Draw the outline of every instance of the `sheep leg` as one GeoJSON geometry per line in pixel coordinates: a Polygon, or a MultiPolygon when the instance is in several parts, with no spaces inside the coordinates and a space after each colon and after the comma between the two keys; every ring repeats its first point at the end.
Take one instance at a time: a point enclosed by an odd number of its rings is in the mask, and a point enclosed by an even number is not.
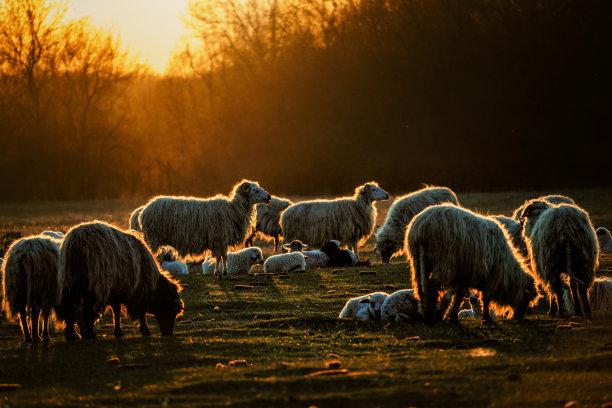
{"type": "Polygon", "coordinates": [[[279,236],[280,235],[276,234],[273,236],[274,242],[274,253],[277,253],[278,251],[279,236]]]}
{"type": "Polygon", "coordinates": [[[556,300],[554,296],[556,296],[554,294],[550,294],[548,295],[549,297],[550,307],[549,309],[548,316],[555,317],[557,313],[558,309],[557,301],[556,300]]]}
{"type": "Polygon", "coordinates": [[[481,323],[484,324],[490,324],[495,323],[493,319],[490,315],[490,298],[483,293],[482,296],[482,318],[481,323]]]}
{"type": "Polygon", "coordinates": [[[215,258],[216,260],[216,265],[215,269],[216,277],[218,280],[221,280],[223,276],[224,266],[225,266],[224,263],[223,258],[220,256],[215,258]]]}
{"type": "Polygon", "coordinates": [[[574,309],[575,313],[573,313],[577,316],[583,316],[583,313],[579,298],[578,288],[578,284],[574,279],[570,279],[570,287],[574,304],[574,309]]]}
{"type": "Polygon", "coordinates": [[[227,252],[226,254],[222,256],[223,262],[223,277],[227,278],[228,276],[228,267],[227,256],[227,252]]]}
{"type": "Polygon", "coordinates": [[[31,307],[30,310],[31,332],[32,343],[33,342],[35,343],[40,341],[41,339],[39,333],[39,322],[40,310],[39,308],[31,307]]]}
{"type": "Polygon", "coordinates": [[[152,334],[151,333],[148,326],[146,318],[146,315],[144,315],[140,317],[140,328],[139,326],[140,331],[143,336],[149,336],[152,334]]]}
{"type": "Polygon", "coordinates": [[[91,293],[85,296],[83,308],[83,322],[82,339],[95,339],[96,335],[94,331],[94,324],[96,316],[94,312],[93,297],[91,293]]]}
{"type": "Polygon", "coordinates": [[[555,295],[557,301],[559,314],[559,318],[565,318],[566,316],[563,298],[563,287],[561,281],[559,280],[554,286],[555,295]]]}
{"type": "Polygon", "coordinates": [[[459,324],[458,313],[466,293],[466,290],[461,289],[457,289],[455,292],[451,308],[449,312],[449,319],[451,324],[459,324]]]}
{"type": "Polygon", "coordinates": [[[73,341],[78,338],[75,332],[74,325],[75,324],[74,319],[74,305],[71,300],[71,296],[65,296],[62,302],[62,307],[64,311],[65,317],[65,337],[66,341],[73,341]]]}
{"type": "Polygon", "coordinates": [[[352,247],[353,251],[355,254],[358,260],[359,260],[358,245],[357,243],[352,243],[352,247]]]}
{"type": "Polygon", "coordinates": [[[111,305],[112,311],[113,311],[114,325],[114,336],[117,337],[123,337],[123,335],[121,327],[121,304],[117,303],[111,305]]]}
{"type": "Polygon", "coordinates": [[[43,342],[47,342],[50,340],[49,331],[50,314],[50,310],[47,309],[42,311],[43,323],[42,340],[43,342]]]}
{"type": "Polygon", "coordinates": [[[20,311],[19,314],[21,326],[24,337],[24,341],[28,343],[32,343],[32,338],[30,334],[30,331],[28,327],[28,323],[26,309],[24,306],[20,311]]]}
{"type": "Polygon", "coordinates": [[[255,238],[255,234],[254,232],[249,235],[249,236],[245,241],[245,248],[247,247],[251,247],[253,246],[254,236],[255,238]]]}
{"type": "Polygon", "coordinates": [[[584,310],[584,314],[587,319],[591,319],[591,312],[592,312],[589,299],[588,296],[588,290],[586,286],[582,284],[578,284],[578,288],[581,299],[583,304],[584,310]]]}
{"type": "Polygon", "coordinates": [[[439,289],[438,285],[437,285],[430,281],[427,283],[424,295],[424,305],[423,303],[425,322],[429,325],[433,325],[436,321],[436,307],[439,289]]]}

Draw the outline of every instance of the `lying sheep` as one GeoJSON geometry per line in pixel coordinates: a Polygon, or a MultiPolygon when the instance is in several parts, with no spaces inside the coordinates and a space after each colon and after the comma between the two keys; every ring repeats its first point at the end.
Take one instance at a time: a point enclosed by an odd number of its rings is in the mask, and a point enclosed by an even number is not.
{"type": "Polygon", "coordinates": [[[308,245],[303,244],[300,240],[295,240],[288,244],[283,245],[283,248],[289,252],[300,252],[307,256],[306,260],[306,269],[315,269],[321,267],[325,267],[330,259],[325,253],[319,250],[308,250],[308,245]]]}
{"type": "Polygon", "coordinates": [[[270,256],[264,261],[264,271],[268,273],[272,273],[296,271],[306,270],[306,257],[300,252],[291,252],[293,253],[288,253],[270,256]]]}
{"type": "Polygon", "coordinates": [[[449,313],[451,323],[457,323],[459,308],[469,289],[476,289],[482,293],[483,307],[483,323],[493,322],[489,312],[491,300],[499,305],[514,307],[514,319],[523,318],[530,303],[536,299],[537,293],[533,277],[525,270],[521,260],[509,244],[509,238],[499,223],[488,218],[450,204],[443,204],[427,208],[413,219],[409,225],[406,235],[405,250],[410,260],[413,284],[423,304],[425,321],[432,324],[437,319],[435,315],[436,302],[439,296],[439,291],[445,289],[454,294],[453,304],[449,313]]]}
{"type": "Polygon", "coordinates": [[[135,209],[130,215],[129,223],[130,229],[138,232],[142,233],[142,230],[139,218],[145,206],[146,205],[144,205],[135,209]]]}
{"type": "Polygon", "coordinates": [[[528,251],[527,246],[522,233],[523,227],[521,223],[510,218],[503,216],[493,216],[493,218],[498,221],[507,232],[511,238],[511,242],[516,249],[518,249],[521,256],[525,258],[528,257],[528,251]]]}
{"type": "Polygon", "coordinates": [[[534,201],[542,201],[546,202],[550,204],[565,204],[576,205],[573,199],[565,196],[559,195],[547,195],[549,196],[544,196],[526,201],[519,207],[513,212],[512,218],[517,221],[520,221],[521,215],[525,207],[530,203],[534,201]]]}
{"type": "Polygon", "coordinates": [[[80,331],[83,338],[95,338],[94,325],[97,316],[105,310],[107,306],[111,306],[114,316],[114,335],[121,338],[121,304],[125,305],[129,316],[140,321],[140,332],[144,335],[151,335],[146,320],[146,313],[154,314],[163,335],[172,335],[176,318],[182,313],[183,303],[180,297],[181,285],[160,269],[152,253],[137,232],[123,231],[107,223],[96,221],[78,225],[69,230],[61,246],[58,277],[59,296],[61,302],[60,313],[66,323],[65,340],[73,340],[77,338],[74,328],[74,314],[75,306],[82,302],[83,306],[83,326],[80,331]]]}
{"type": "MultiPolygon", "coordinates": [[[[245,274],[249,272],[254,265],[263,264],[264,261],[261,249],[257,247],[249,247],[236,252],[228,253],[228,273],[230,277],[239,274],[245,274]]],[[[203,274],[214,275],[219,272],[217,269],[218,265],[212,257],[207,257],[205,261],[202,264],[202,270],[203,274]]]]}
{"type": "Polygon", "coordinates": [[[457,197],[453,191],[444,187],[435,187],[431,186],[397,198],[395,199],[388,212],[385,222],[376,234],[376,243],[375,250],[381,257],[382,263],[388,263],[392,257],[402,253],[406,228],[412,219],[416,215],[426,208],[433,205],[444,203],[449,203],[458,205],[457,197]]]}
{"type": "Polygon", "coordinates": [[[3,297],[2,307],[8,319],[11,320],[18,315],[20,320],[25,342],[37,342],[41,340],[38,329],[41,312],[43,321],[42,340],[49,341],[49,327],[52,311],[57,302],[57,278],[59,251],[60,244],[57,240],[39,235],[20,239],[12,244],[7,253],[6,263],[2,269],[3,297]]]}
{"type": "Polygon", "coordinates": [[[375,292],[369,294],[349,299],[340,313],[338,318],[346,318],[360,320],[381,320],[381,311],[382,305],[389,295],[384,292],[375,292]]]}
{"type": "Polygon", "coordinates": [[[587,293],[595,278],[595,271],[598,265],[599,249],[597,238],[587,213],[578,207],[573,205],[561,204],[557,206],[541,200],[534,200],[526,205],[521,214],[521,222],[523,226],[523,234],[529,251],[531,268],[546,290],[550,303],[549,315],[555,316],[558,308],[559,317],[566,317],[562,299],[563,294],[561,273],[566,273],[570,279],[570,286],[573,296],[576,314],[582,315],[583,311],[580,305],[581,299],[586,317],[591,317],[591,310],[587,293]]]}
{"type": "Polygon", "coordinates": [[[356,188],[354,196],[339,198],[332,200],[322,200],[306,201],[291,205],[281,214],[281,221],[284,243],[288,243],[294,240],[299,240],[313,247],[321,247],[331,240],[338,240],[351,248],[358,257],[358,246],[364,243],[373,232],[377,211],[375,201],[388,199],[389,195],[374,182],[370,182],[356,188]]]}
{"type": "Polygon", "coordinates": [[[355,265],[355,259],[351,250],[345,249],[341,249],[337,240],[333,240],[328,242],[321,248],[321,252],[322,252],[329,258],[325,266],[328,267],[351,267],[355,265]]]}
{"type": "Polygon", "coordinates": [[[607,228],[603,227],[599,227],[596,231],[597,238],[599,243],[600,251],[603,252],[612,252],[612,237],[610,232],[607,228]]]}
{"type": "MultiPolygon", "coordinates": [[[[416,297],[413,289],[399,290],[391,294],[384,302],[381,309],[381,320],[393,322],[400,321],[414,322],[415,321],[423,321],[422,306],[418,298],[416,297]]],[[[449,294],[445,293],[436,306],[436,316],[443,317],[452,299],[449,294]]]]}
{"type": "Polygon", "coordinates": [[[218,277],[227,276],[227,255],[228,247],[242,245],[246,237],[255,227],[255,205],[259,203],[270,203],[271,196],[256,183],[244,180],[235,185],[229,197],[219,195],[212,198],[204,199],[181,197],[157,197],[152,199],[142,211],[140,218],[144,239],[155,252],[161,245],[169,245],[176,249],[181,257],[203,257],[209,250],[220,266],[218,277]]]}
{"type": "Polygon", "coordinates": [[[251,235],[247,239],[245,243],[246,246],[253,246],[253,241],[257,233],[272,237],[274,240],[274,252],[278,252],[279,235],[282,235],[282,231],[280,223],[280,213],[293,204],[290,200],[274,196],[272,196],[269,204],[259,204],[256,206],[257,216],[257,221],[255,229],[251,235]]]}

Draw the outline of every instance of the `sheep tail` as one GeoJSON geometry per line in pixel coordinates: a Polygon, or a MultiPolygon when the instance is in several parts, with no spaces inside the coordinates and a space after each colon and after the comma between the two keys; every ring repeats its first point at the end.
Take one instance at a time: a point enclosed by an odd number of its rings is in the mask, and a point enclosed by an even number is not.
{"type": "Polygon", "coordinates": [[[566,243],[566,272],[570,277],[570,278],[574,280],[583,286],[586,286],[584,282],[576,277],[573,273],[571,269],[571,248],[569,243],[566,243]]]}

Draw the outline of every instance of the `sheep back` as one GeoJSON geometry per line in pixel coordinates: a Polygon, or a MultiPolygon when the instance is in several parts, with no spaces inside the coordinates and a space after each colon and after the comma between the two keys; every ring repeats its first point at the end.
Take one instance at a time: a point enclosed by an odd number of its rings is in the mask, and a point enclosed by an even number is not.
{"type": "Polygon", "coordinates": [[[300,270],[306,270],[306,265],[304,255],[300,252],[291,252],[293,253],[288,253],[276,255],[273,255],[267,258],[264,263],[264,271],[269,273],[270,272],[286,272],[300,270]]]}

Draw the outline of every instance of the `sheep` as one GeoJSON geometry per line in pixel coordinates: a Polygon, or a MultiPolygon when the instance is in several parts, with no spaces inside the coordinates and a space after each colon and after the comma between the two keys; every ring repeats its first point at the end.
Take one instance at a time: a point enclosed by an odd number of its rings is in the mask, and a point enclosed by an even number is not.
{"type": "Polygon", "coordinates": [[[375,292],[369,294],[349,299],[340,313],[338,318],[346,318],[360,320],[381,320],[381,309],[382,305],[389,295],[384,292],[375,292]]]}
{"type": "MultiPolygon", "coordinates": [[[[393,322],[400,321],[420,321],[423,319],[422,312],[422,306],[419,300],[414,294],[414,289],[403,289],[392,293],[383,303],[381,309],[381,320],[393,322]]],[[[447,310],[452,298],[449,293],[445,293],[442,298],[437,304],[435,313],[442,317],[447,310]]]]}
{"type": "Polygon", "coordinates": [[[253,246],[253,241],[255,236],[258,232],[264,235],[271,236],[274,240],[274,253],[278,252],[279,235],[282,235],[282,230],[280,224],[280,213],[293,204],[290,200],[274,196],[272,196],[269,204],[259,204],[256,206],[257,216],[257,221],[255,229],[245,242],[245,246],[253,246]]]}
{"type": "Polygon", "coordinates": [[[580,303],[582,299],[584,314],[587,318],[591,318],[591,309],[587,293],[595,278],[595,271],[598,265],[599,249],[597,238],[588,215],[584,210],[574,205],[562,204],[556,205],[540,200],[535,200],[528,203],[523,210],[520,218],[523,225],[523,235],[528,247],[531,267],[534,274],[543,286],[548,296],[550,303],[549,316],[555,316],[558,310],[560,318],[566,317],[562,299],[563,295],[561,273],[569,275],[571,289],[575,305],[575,311],[577,315],[584,315],[580,303]]]}
{"type": "Polygon", "coordinates": [[[534,201],[544,201],[551,204],[565,204],[576,205],[573,199],[565,196],[559,195],[547,195],[549,196],[544,196],[530,200],[528,200],[515,210],[512,217],[515,221],[520,221],[521,215],[525,207],[530,203],[534,201]]]}
{"type": "Polygon", "coordinates": [[[130,229],[138,232],[142,233],[142,229],[139,218],[145,206],[146,205],[144,205],[137,208],[130,214],[129,223],[130,229]]]}
{"type": "MultiPolygon", "coordinates": [[[[470,305],[470,309],[463,309],[459,311],[458,318],[482,318],[482,305],[479,297],[473,294],[469,294],[468,301],[470,305]]],[[[494,309],[490,309],[490,314],[492,318],[496,316],[494,309]]]]}
{"type": "MultiPolygon", "coordinates": [[[[227,258],[228,268],[228,272],[230,277],[237,274],[244,274],[249,272],[254,265],[263,264],[263,257],[261,249],[257,247],[249,247],[236,252],[229,253],[227,258]]],[[[214,275],[218,265],[212,257],[207,257],[205,261],[202,264],[202,270],[203,274],[209,274],[214,275]]]]}
{"type": "Polygon", "coordinates": [[[173,275],[183,275],[188,274],[188,269],[186,264],[177,260],[177,254],[175,249],[169,246],[162,246],[156,254],[156,259],[160,265],[162,269],[168,272],[173,275]]]}
{"type": "Polygon", "coordinates": [[[325,266],[330,267],[351,267],[355,265],[355,260],[351,251],[347,249],[340,249],[339,243],[335,240],[331,240],[324,245],[320,251],[327,255],[329,259],[325,266]]]}
{"type": "Polygon", "coordinates": [[[317,200],[300,202],[289,206],[281,215],[281,223],[283,234],[283,243],[287,243],[298,239],[312,247],[321,247],[331,240],[336,239],[349,246],[358,257],[358,246],[364,243],[373,232],[377,212],[375,201],[388,199],[389,195],[374,182],[370,182],[356,188],[354,196],[339,198],[332,200],[317,200]]]}
{"type": "Polygon", "coordinates": [[[444,203],[450,203],[458,205],[458,199],[453,191],[445,187],[437,187],[431,186],[397,198],[396,198],[389,209],[386,219],[383,225],[376,234],[376,241],[375,250],[380,256],[383,263],[389,263],[390,259],[402,252],[406,228],[412,219],[416,215],[429,206],[444,203]]]}
{"type": "MultiPolygon", "coordinates": [[[[588,292],[589,301],[592,309],[592,313],[612,313],[612,278],[606,277],[600,277],[595,279],[592,286],[588,292]]],[[[563,299],[565,307],[571,315],[575,312],[573,298],[572,300],[572,295],[569,285],[563,283],[563,299]]]]}
{"type": "Polygon", "coordinates": [[[511,242],[514,247],[519,250],[519,252],[523,258],[528,257],[528,250],[522,233],[523,227],[521,223],[510,218],[500,215],[491,217],[498,221],[507,232],[511,239],[511,242]]]}
{"type": "Polygon", "coordinates": [[[123,336],[121,328],[121,304],[126,305],[127,314],[133,319],[140,321],[140,332],[146,336],[151,335],[146,320],[146,313],[154,315],[159,325],[162,335],[172,335],[176,319],[184,309],[183,302],[180,297],[181,285],[172,279],[169,274],[160,270],[153,254],[137,232],[120,230],[116,227],[101,221],[92,221],[75,226],[68,231],[61,246],[59,262],[58,280],[60,307],[60,315],[66,323],[65,335],[67,342],[77,338],[74,328],[74,309],[77,304],[83,304],[83,322],[81,333],[84,339],[95,338],[94,325],[97,316],[110,305],[114,316],[114,336],[119,337],[123,336]]]}
{"type": "MultiPolygon", "coordinates": [[[[359,258],[358,257],[354,252],[349,249],[344,248],[343,251],[344,251],[351,257],[352,265],[353,266],[360,264],[359,258]]],[[[330,242],[334,243],[338,248],[339,249],[341,249],[341,245],[339,241],[337,240],[331,240],[330,242]]],[[[369,262],[363,260],[362,264],[368,264],[369,266],[369,262]]]]}
{"type": "Polygon", "coordinates": [[[521,257],[509,243],[509,237],[498,222],[451,204],[442,204],[427,208],[412,220],[406,232],[405,249],[411,264],[413,286],[423,304],[425,321],[430,325],[436,321],[435,310],[439,289],[446,289],[454,294],[453,304],[449,313],[451,323],[457,323],[459,308],[468,289],[476,289],[482,293],[483,311],[482,323],[489,323],[493,321],[489,313],[491,301],[503,306],[511,306],[514,310],[514,319],[523,318],[530,303],[536,299],[537,293],[533,277],[526,271],[521,257]]]}
{"type": "Polygon", "coordinates": [[[600,227],[596,229],[596,234],[598,239],[601,252],[612,252],[612,237],[610,232],[606,227],[600,227]]]}
{"type": "Polygon", "coordinates": [[[22,330],[25,342],[37,342],[41,340],[39,333],[39,317],[42,311],[43,322],[42,341],[49,342],[49,325],[52,311],[55,307],[57,302],[57,275],[60,243],[55,239],[39,235],[26,237],[14,242],[9,248],[2,275],[3,289],[3,302],[2,307],[9,321],[19,315],[22,330]]]}
{"type": "Polygon", "coordinates": [[[45,230],[47,231],[43,231],[40,235],[50,237],[58,240],[62,240],[64,238],[64,234],[61,232],[57,231],[53,231],[45,230]]]}
{"type": "Polygon", "coordinates": [[[306,269],[313,269],[326,266],[330,258],[323,252],[319,250],[308,250],[308,245],[303,244],[300,240],[295,240],[288,244],[283,245],[284,249],[290,252],[300,252],[307,256],[306,260],[306,269]]]}
{"type": "Polygon", "coordinates": [[[144,238],[155,252],[161,245],[169,245],[176,249],[181,257],[191,256],[202,257],[209,251],[220,265],[218,279],[227,276],[227,255],[228,247],[242,245],[246,237],[255,226],[255,205],[259,203],[269,203],[272,197],[255,182],[243,180],[234,186],[229,197],[219,195],[206,199],[160,196],[154,198],[146,204],[140,216],[140,221],[144,238]]]}
{"type": "Polygon", "coordinates": [[[264,271],[268,273],[277,272],[284,272],[306,270],[306,256],[300,252],[291,252],[293,253],[288,253],[270,256],[265,261],[263,265],[264,271]]]}

